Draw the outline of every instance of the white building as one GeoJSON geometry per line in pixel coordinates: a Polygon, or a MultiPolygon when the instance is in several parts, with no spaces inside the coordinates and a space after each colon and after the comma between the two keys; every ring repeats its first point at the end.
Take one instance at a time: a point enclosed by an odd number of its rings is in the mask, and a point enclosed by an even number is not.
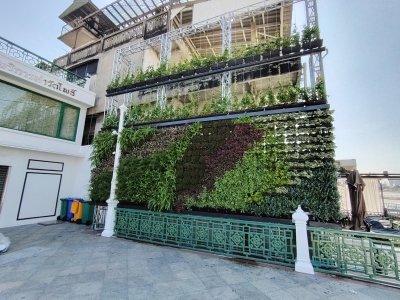
{"type": "Polygon", "coordinates": [[[89,156],[90,148],[81,146],[82,135],[87,109],[94,105],[95,94],[84,87],[85,80],[0,37],[0,228],[55,220],[60,210],[59,199],[65,197],[87,197],[90,168],[89,156]]]}

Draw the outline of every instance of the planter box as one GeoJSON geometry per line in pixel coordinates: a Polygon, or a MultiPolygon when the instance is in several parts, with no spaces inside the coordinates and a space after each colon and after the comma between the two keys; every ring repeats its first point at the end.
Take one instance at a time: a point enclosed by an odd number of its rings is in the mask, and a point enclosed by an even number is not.
{"type": "Polygon", "coordinates": [[[296,46],[292,46],[291,49],[292,53],[299,53],[301,51],[301,47],[300,44],[296,46]]]}
{"type": "Polygon", "coordinates": [[[209,72],[210,67],[200,67],[202,68],[198,68],[194,70],[196,75],[197,74],[205,73],[209,72]]]}
{"type": "Polygon", "coordinates": [[[173,74],[169,75],[169,80],[180,79],[182,77],[182,73],[175,73],[177,74],[173,74]]]}
{"type": "Polygon", "coordinates": [[[195,74],[195,70],[192,69],[192,70],[185,71],[180,74],[182,74],[182,78],[183,77],[191,76],[195,74]]]}
{"type": "Polygon", "coordinates": [[[170,77],[169,75],[165,75],[157,78],[156,77],[157,83],[160,83],[168,81],[170,77]]]}
{"type": "Polygon", "coordinates": [[[152,78],[154,79],[150,79],[145,81],[145,85],[151,85],[157,83],[157,78],[152,78]]]}
{"type": "Polygon", "coordinates": [[[212,70],[216,70],[223,69],[227,66],[229,62],[221,62],[213,65],[211,65],[210,69],[212,70]]]}
{"type": "Polygon", "coordinates": [[[243,63],[243,59],[241,58],[239,59],[234,59],[227,62],[228,67],[236,66],[244,64],[243,63]]]}
{"type": "Polygon", "coordinates": [[[305,43],[302,44],[302,49],[304,50],[308,50],[316,48],[318,48],[322,47],[323,41],[322,39],[319,39],[315,40],[305,43]]]}
{"type": "Polygon", "coordinates": [[[292,53],[292,48],[290,47],[286,47],[288,48],[282,48],[282,53],[283,55],[287,55],[291,53],[292,53]]]}
{"type": "Polygon", "coordinates": [[[323,41],[322,39],[319,39],[311,41],[310,45],[312,49],[317,48],[318,48],[322,47],[323,41]]]}

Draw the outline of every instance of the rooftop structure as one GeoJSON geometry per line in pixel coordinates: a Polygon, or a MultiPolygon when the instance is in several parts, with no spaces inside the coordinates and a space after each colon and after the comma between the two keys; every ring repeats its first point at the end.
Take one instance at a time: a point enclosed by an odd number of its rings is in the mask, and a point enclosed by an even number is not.
{"type": "Polygon", "coordinates": [[[270,0],[266,1],[248,0],[244,3],[224,0],[166,1],[119,0],[93,12],[95,5],[90,1],[76,1],[59,17],[66,22],[60,39],[73,49],[70,53],[55,60],[55,63],[83,76],[90,74],[92,78],[92,89],[97,95],[95,107],[88,112],[86,135],[89,141],[102,125],[103,113],[112,113],[121,102],[127,104],[153,102],[163,105],[171,104],[181,106],[186,100],[182,95],[194,95],[204,103],[209,102],[211,93],[214,97],[219,93],[231,102],[236,97],[250,93],[257,96],[270,87],[276,89],[280,86],[303,84],[313,86],[318,78],[322,78],[321,51],[311,51],[283,59],[279,58],[274,64],[262,62],[243,68],[217,72],[208,76],[200,76],[179,84],[158,84],[151,87],[115,93],[106,92],[107,87],[112,80],[146,70],[150,67],[157,68],[163,63],[171,67],[195,57],[218,56],[226,52],[232,55],[245,49],[286,37],[296,32],[296,26],[292,24],[293,6],[300,7],[306,16],[306,24],[297,25],[317,25],[315,0],[270,0]],[[302,56],[309,57],[310,65],[308,72],[303,66],[302,56]]]}

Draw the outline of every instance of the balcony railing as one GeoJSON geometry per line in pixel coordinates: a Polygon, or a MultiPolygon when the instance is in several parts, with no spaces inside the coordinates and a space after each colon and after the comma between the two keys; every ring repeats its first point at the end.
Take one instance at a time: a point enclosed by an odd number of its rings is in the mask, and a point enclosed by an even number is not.
{"type": "Polygon", "coordinates": [[[74,64],[80,61],[96,55],[102,52],[121,45],[128,42],[142,37],[147,38],[164,33],[167,29],[168,12],[164,12],[139,23],[136,23],[126,28],[111,34],[83,48],[73,51],[66,55],[53,60],[56,64],[63,67],[74,64]]]}
{"type": "Polygon", "coordinates": [[[75,74],[53,63],[48,60],[37,55],[24,48],[19,46],[4,38],[0,37],[0,52],[4,53],[7,55],[45,71],[46,71],[62,79],[75,84],[82,87],[86,84],[86,79],[75,74]]]}

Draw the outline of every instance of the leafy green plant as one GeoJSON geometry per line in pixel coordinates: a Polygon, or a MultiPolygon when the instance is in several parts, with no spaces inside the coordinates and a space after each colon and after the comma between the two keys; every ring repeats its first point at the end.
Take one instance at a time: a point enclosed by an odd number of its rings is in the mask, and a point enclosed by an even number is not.
{"type": "Polygon", "coordinates": [[[262,91],[260,94],[258,106],[263,107],[265,107],[267,104],[267,93],[266,91],[262,91]]]}
{"type": "Polygon", "coordinates": [[[296,28],[295,28],[290,38],[290,43],[292,47],[295,47],[300,45],[300,34],[297,32],[296,28]]]}
{"type": "Polygon", "coordinates": [[[273,49],[280,49],[280,48],[282,44],[282,37],[278,34],[276,34],[274,38],[273,44],[271,45],[273,45],[273,49]]]}
{"type": "Polygon", "coordinates": [[[128,151],[131,147],[138,146],[143,143],[149,138],[152,137],[157,130],[153,127],[152,127],[147,126],[136,129],[126,128],[121,132],[120,141],[121,151],[124,152],[128,152],[128,151]]]}
{"type": "Polygon", "coordinates": [[[268,88],[267,93],[268,105],[271,106],[275,105],[276,103],[276,98],[274,94],[273,90],[270,86],[270,88],[268,88]]]}
{"type": "Polygon", "coordinates": [[[146,80],[146,76],[144,72],[142,72],[144,71],[140,69],[136,74],[134,77],[134,83],[141,82],[145,80],[146,80]]]}
{"type": "Polygon", "coordinates": [[[93,150],[90,158],[93,167],[100,167],[103,162],[108,159],[109,155],[110,157],[115,150],[117,137],[110,132],[99,132],[95,137],[92,144],[93,150]]]}
{"type": "Polygon", "coordinates": [[[103,122],[103,128],[118,128],[119,118],[117,114],[111,114],[106,116],[103,122]]]}
{"type": "Polygon", "coordinates": [[[291,85],[287,87],[287,100],[289,103],[293,103],[297,102],[298,95],[298,91],[297,88],[291,85]]]}
{"type": "Polygon", "coordinates": [[[285,36],[281,38],[281,47],[284,48],[289,48],[291,45],[291,36],[285,36]]]}
{"type": "Polygon", "coordinates": [[[277,93],[276,98],[279,104],[284,104],[289,102],[287,89],[285,89],[280,83],[280,86],[277,93]]]}
{"type": "MultiPolygon", "coordinates": [[[[198,133],[201,128],[201,124],[194,124],[187,127],[183,134],[177,139],[173,136],[165,136],[163,137],[172,140],[167,149],[159,149],[149,156],[144,158],[133,155],[122,157],[118,171],[117,195],[118,199],[129,201],[140,204],[146,204],[148,208],[159,211],[163,211],[171,209],[175,194],[176,178],[176,164],[183,156],[193,137],[198,133]]],[[[136,143],[142,143],[149,139],[154,132],[151,128],[143,129],[139,132],[126,132],[128,142],[124,145],[136,143]]]]}
{"type": "Polygon", "coordinates": [[[303,44],[307,44],[314,40],[315,40],[320,38],[320,34],[319,27],[314,25],[315,26],[305,26],[303,30],[302,37],[302,42],[303,44]]]}
{"type": "Polygon", "coordinates": [[[188,208],[195,207],[203,207],[225,209],[232,211],[236,211],[245,212],[248,204],[253,203],[260,204],[263,200],[263,194],[274,190],[276,186],[285,185],[288,181],[287,169],[281,159],[277,159],[277,146],[265,148],[264,144],[279,145],[276,142],[276,137],[266,134],[262,143],[257,143],[252,149],[248,151],[232,170],[228,170],[222,177],[217,179],[213,190],[203,190],[198,199],[189,198],[187,204],[188,208]]]}
{"type": "Polygon", "coordinates": [[[316,97],[318,100],[326,100],[327,96],[326,97],[325,83],[323,79],[321,78],[319,78],[316,83],[315,85],[315,89],[316,97]]]}
{"type": "Polygon", "coordinates": [[[244,109],[254,108],[256,104],[255,100],[252,94],[250,93],[246,93],[243,97],[241,101],[241,108],[244,109]]]}
{"type": "Polygon", "coordinates": [[[117,74],[112,80],[107,87],[107,90],[111,90],[117,88],[121,86],[121,78],[120,74],[117,74]]]}
{"type": "Polygon", "coordinates": [[[89,191],[90,195],[90,199],[96,203],[99,202],[104,202],[109,198],[111,186],[112,176],[112,171],[103,171],[103,172],[96,174],[92,174],[90,182],[90,186],[89,191]]]}
{"type": "Polygon", "coordinates": [[[212,112],[217,113],[222,113],[227,111],[228,110],[228,106],[229,104],[227,99],[223,97],[221,97],[216,99],[211,102],[211,108],[212,112]]]}
{"type": "Polygon", "coordinates": [[[122,80],[120,84],[122,86],[128,86],[132,84],[133,84],[134,80],[134,75],[130,73],[127,73],[123,79],[122,80]]]}

